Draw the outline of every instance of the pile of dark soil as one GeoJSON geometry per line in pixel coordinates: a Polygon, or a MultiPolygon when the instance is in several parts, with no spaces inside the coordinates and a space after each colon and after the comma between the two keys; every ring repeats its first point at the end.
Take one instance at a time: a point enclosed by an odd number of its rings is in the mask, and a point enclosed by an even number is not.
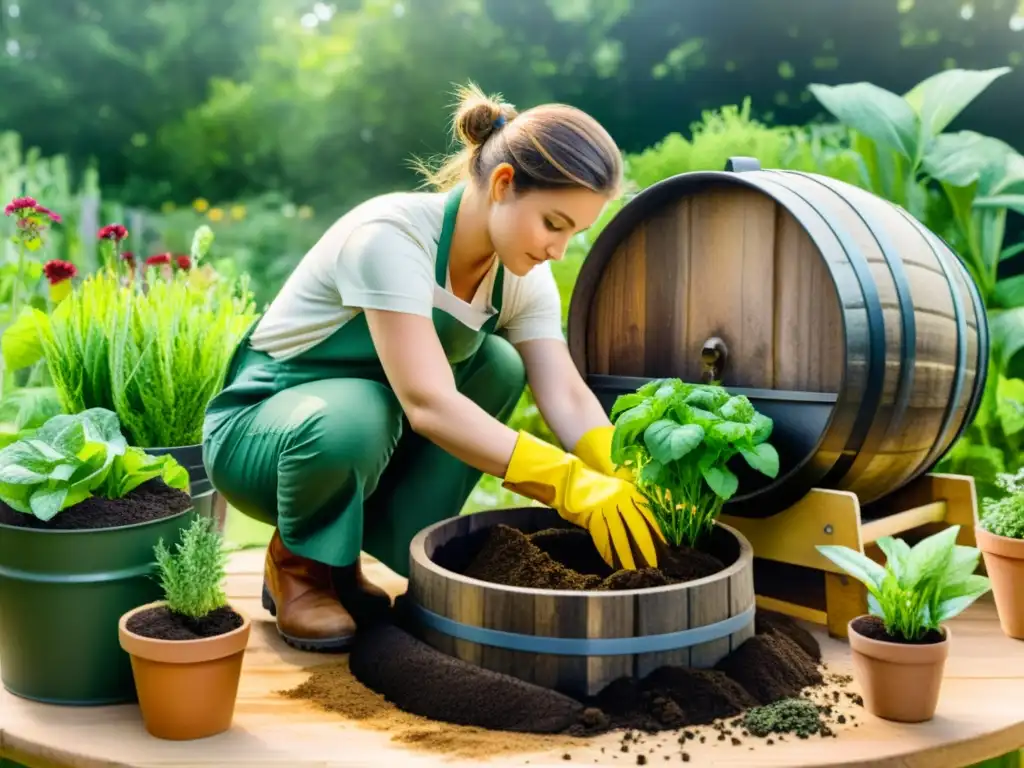
{"type": "Polygon", "coordinates": [[[94,496],[60,512],[47,523],[32,515],[21,513],[0,500],[0,524],[26,528],[46,530],[78,530],[120,527],[157,520],[177,514],[192,506],[191,494],[169,487],[161,478],[155,478],[142,484],[121,499],[110,499],[94,496]]]}
{"type": "Polygon", "coordinates": [[[939,643],[945,639],[943,633],[937,630],[929,630],[919,638],[911,640],[901,636],[890,635],[886,630],[883,620],[874,616],[862,616],[854,622],[853,629],[860,634],[870,639],[885,642],[892,642],[906,644],[917,644],[921,645],[939,643]]]}
{"type": "MultiPolygon", "coordinates": [[[[654,670],[645,679],[619,678],[591,699],[579,701],[561,693],[467,663],[431,648],[409,632],[402,597],[396,603],[396,620],[360,630],[348,660],[351,671],[361,683],[403,710],[436,721],[487,728],[492,730],[589,736],[617,729],[633,729],[650,733],[704,724],[738,715],[753,707],[799,696],[804,688],[824,683],[814,655],[820,657],[814,637],[784,616],[760,614],[756,634],[712,670],[665,666],[654,670]]],[[[322,685],[310,685],[321,696],[331,696],[330,689],[322,685]]]]}
{"type": "Polygon", "coordinates": [[[243,625],[243,618],[229,606],[223,606],[200,618],[194,618],[173,612],[164,606],[157,606],[135,614],[130,618],[126,624],[128,630],[138,635],[151,638],[176,641],[201,639],[225,634],[243,625]]]}
{"type": "Polygon", "coordinates": [[[509,586],[565,590],[624,590],[648,588],[689,581],[709,576],[724,569],[727,565],[714,554],[687,547],[669,547],[662,553],[658,568],[613,571],[599,556],[588,533],[581,529],[549,529],[527,534],[507,525],[498,525],[491,529],[481,548],[462,573],[475,579],[509,586]]]}

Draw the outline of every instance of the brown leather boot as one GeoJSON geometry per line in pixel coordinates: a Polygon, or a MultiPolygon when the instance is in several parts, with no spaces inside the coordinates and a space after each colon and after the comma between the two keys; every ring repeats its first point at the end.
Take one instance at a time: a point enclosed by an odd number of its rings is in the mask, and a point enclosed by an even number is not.
{"type": "Polygon", "coordinates": [[[262,598],[263,607],[276,617],[278,632],[288,644],[301,650],[318,651],[337,651],[347,649],[354,639],[357,627],[355,620],[339,601],[333,584],[330,566],[294,554],[285,547],[276,528],[267,551],[262,598]]]}

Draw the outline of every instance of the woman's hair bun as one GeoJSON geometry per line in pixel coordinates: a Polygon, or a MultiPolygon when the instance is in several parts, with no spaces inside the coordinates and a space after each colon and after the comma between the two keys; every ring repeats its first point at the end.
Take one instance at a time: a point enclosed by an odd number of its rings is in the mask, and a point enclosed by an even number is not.
{"type": "Polygon", "coordinates": [[[459,103],[454,120],[454,128],[457,139],[466,146],[472,148],[482,145],[494,132],[517,115],[513,106],[502,101],[500,95],[489,96],[483,93],[476,85],[472,83],[459,89],[459,103]]]}

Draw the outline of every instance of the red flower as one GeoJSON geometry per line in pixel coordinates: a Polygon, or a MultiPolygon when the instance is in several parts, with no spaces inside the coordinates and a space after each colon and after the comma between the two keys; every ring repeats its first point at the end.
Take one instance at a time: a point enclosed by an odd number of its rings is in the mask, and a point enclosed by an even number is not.
{"type": "Polygon", "coordinates": [[[33,208],[36,212],[49,217],[54,223],[61,223],[62,219],[60,215],[44,206],[38,204],[33,208]]]}
{"type": "Polygon", "coordinates": [[[129,267],[135,267],[135,258],[133,252],[127,251],[121,254],[121,259],[129,265],[129,267]]]}
{"type": "Polygon", "coordinates": [[[98,231],[98,239],[110,239],[119,242],[127,238],[129,233],[123,225],[117,224],[111,224],[103,227],[98,231]]]}
{"type": "Polygon", "coordinates": [[[10,216],[16,214],[23,216],[31,210],[35,210],[38,203],[33,197],[21,197],[19,198],[14,198],[10,203],[5,206],[4,212],[6,216],[10,216]]]}
{"type": "Polygon", "coordinates": [[[175,258],[175,262],[178,268],[184,271],[189,271],[192,267],[190,256],[186,255],[180,255],[175,258]]]}
{"type": "Polygon", "coordinates": [[[77,275],[77,267],[69,262],[55,259],[47,262],[43,267],[44,275],[51,285],[56,285],[77,275]]]}
{"type": "Polygon", "coordinates": [[[153,266],[169,264],[171,263],[171,253],[163,253],[148,257],[145,261],[145,266],[153,266]]]}

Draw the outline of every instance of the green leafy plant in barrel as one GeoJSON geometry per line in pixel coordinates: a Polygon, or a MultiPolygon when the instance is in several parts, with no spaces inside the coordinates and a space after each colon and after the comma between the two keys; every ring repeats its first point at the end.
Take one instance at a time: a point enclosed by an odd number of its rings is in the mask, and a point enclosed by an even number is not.
{"type": "Polygon", "coordinates": [[[612,408],[611,417],[615,427],[612,445],[612,461],[634,471],[638,490],[644,495],[668,540],[674,545],[696,546],[701,537],[711,530],[724,505],[738,490],[739,479],[728,465],[735,457],[741,457],[752,469],[774,478],[779,472],[779,455],[768,441],[773,427],[773,421],[756,410],[745,395],[732,395],[720,385],[687,383],[677,379],[659,379],[643,385],[634,392],[618,397],[612,408]]]}

